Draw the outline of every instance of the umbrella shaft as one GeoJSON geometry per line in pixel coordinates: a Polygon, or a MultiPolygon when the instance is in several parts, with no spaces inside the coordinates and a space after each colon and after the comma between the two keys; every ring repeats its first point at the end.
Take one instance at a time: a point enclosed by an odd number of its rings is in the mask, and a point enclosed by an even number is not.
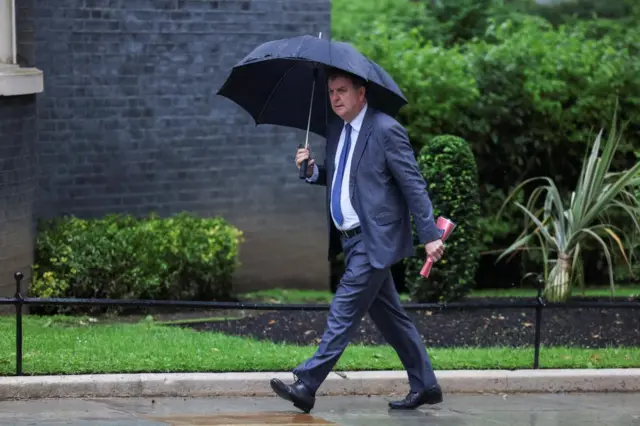
{"type": "Polygon", "coordinates": [[[310,101],[310,105],[308,119],[307,129],[306,136],[305,149],[309,149],[309,142],[308,144],[310,126],[312,111],[315,88],[316,80],[316,72],[318,72],[314,70],[314,77],[312,85],[312,89],[310,101]]]}
{"type": "MultiPolygon", "coordinates": [[[[307,128],[305,145],[305,149],[309,149],[309,143],[308,143],[310,124],[312,114],[312,110],[315,88],[316,81],[317,75],[317,68],[314,68],[314,76],[312,86],[312,90],[311,95],[309,112],[307,128]]],[[[322,38],[322,32],[319,32],[318,38],[322,38]]],[[[306,166],[306,161],[305,164],[306,166]]]]}
{"type": "MultiPolygon", "coordinates": [[[[308,119],[305,145],[305,149],[309,149],[309,135],[311,118],[312,114],[313,102],[315,93],[315,89],[317,74],[317,67],[314,70],[310,103],[308,119]]],[[[301,163],[300,168],[299,175],[300,179],[305,179],[307,176],[308,160],[303,160],[302,165],[301,163]]]]}

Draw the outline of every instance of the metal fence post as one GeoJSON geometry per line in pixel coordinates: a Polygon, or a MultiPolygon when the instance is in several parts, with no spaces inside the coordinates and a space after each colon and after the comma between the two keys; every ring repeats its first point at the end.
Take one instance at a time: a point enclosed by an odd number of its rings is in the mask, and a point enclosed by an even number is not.
{"type": "Polygon", "coordinates": [[[542,293],[544,284],[544,280],[540,276],[537,283],[538,291],[536,301],[536,320],[535,329],[534,352],[534,356],[533,369],[539,369],[539,361],[541,338],[541,333],[542,311],[545,305],[545,303],[542,297],[542,293]]]}
{"type": "Polygon", "coordinates": [[[22,365],[23,343],[22,311],[24,304],[23,298],[21,294],[21,282],[24,276],[21,272],[16,272],[14,276],[16,283],[15,305],[16,309],[16,375],[19,376],[23,375],[22,365]]]}

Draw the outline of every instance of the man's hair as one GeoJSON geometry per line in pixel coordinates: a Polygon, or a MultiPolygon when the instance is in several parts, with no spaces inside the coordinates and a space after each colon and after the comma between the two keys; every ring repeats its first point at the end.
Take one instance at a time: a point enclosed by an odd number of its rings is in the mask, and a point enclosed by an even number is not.
{"type": "Polygon", "coordinates": [[[327,83],[332,80],[338,77],[344,77],[348,79],[352,82],[354,88],[358,90],[361,86],[366,88],[366,81],[360,77],[345,71],[331,67],[326,68],[326,79],[327,83]]]}

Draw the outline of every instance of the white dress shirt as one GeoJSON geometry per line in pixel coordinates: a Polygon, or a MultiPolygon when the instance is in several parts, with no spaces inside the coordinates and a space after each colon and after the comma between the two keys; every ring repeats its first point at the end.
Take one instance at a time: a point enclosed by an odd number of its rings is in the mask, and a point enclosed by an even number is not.
{"type": "MultiPolygon", "coordinates": [[[[343,221],[342,225],[338,226],[333,215],[333,209],[331,204],[330,207],[334,223],[339,230],[349,230],[360,226],[360,221],[351,203],[349,191],[350,175],[351,166],[354,150],[361,128],[363,120],[367,110],[366,103],[364,107],[360,112],[350,123],[351,127],[351,143],[344,171],[342,184],[340,205],[343,215],[343,221]]],[[[337,172],[346,136],[344,125],[339,140],[334,161],[334,169],[337,172]]],[[[316,182],[319,172],[317,165],[313,164],[313,173],[311,177],[307,179],[310,182],[316,182]]],[[[334,185],[337,173],[333,174],[333,180],[329,189],[331,191],[334,185]]]]}

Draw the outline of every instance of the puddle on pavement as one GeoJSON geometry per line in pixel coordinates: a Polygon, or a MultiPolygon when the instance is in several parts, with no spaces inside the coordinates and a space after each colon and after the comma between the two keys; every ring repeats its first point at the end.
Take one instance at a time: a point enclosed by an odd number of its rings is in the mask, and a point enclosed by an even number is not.
{"type": "Polygon", "coordinates": [[[166,423],[172,426],[262,426],[270,425],[291,426],[298,426],[313,425],[318,426],[335,424],[324,419],[307,414],[277,413],[270,412],[268,413],[253,413],[249,414],[237,413],[202,415],[192,415],[190,416],[180,415],[157,417],[147,417],[148,419],[166,423]]]}

